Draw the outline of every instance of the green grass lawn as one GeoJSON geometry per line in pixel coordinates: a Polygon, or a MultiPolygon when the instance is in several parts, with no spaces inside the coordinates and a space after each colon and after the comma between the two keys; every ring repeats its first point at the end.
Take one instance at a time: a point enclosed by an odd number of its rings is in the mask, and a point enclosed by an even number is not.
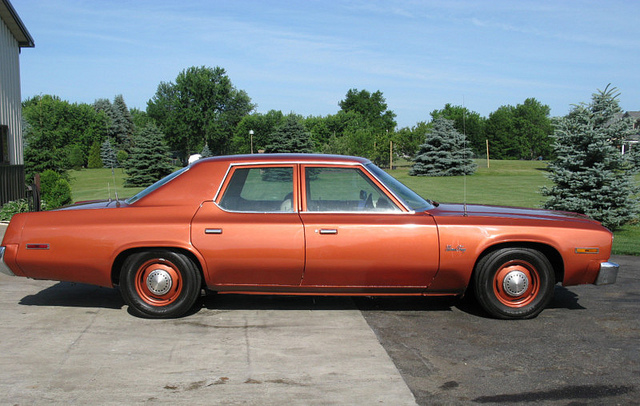
{"type": "Polygon", "coordinates": [[[115,168],[113,175],[111,169],[85,169],[78,171],[69,171],[71,180],[72,198],[74,202],[89,200],[115,199],[116,191],[119,199],[127,198],[133,196],[144,188],[124,188],[124,174],[122,168],[115,168]]]}
{"type": "MultiPolygon", "coordinates": [[[[470,203],[540,208],[545,199],[540,192],[540,186],[551,184],[545,176],[546,163],[541,161],[491,161],[489,168],[486,161],[477,160],[478,170],[474,175],[463,177],[416,177],[408,175],[409,163],[401,162],[388,172],[424,197],[441,202],[465,202],[470,203]]],[[[114,198],[116,189],[120,199],[132,196],[143,188],[124,188],[123,183],[124,175],[121,169],[115,169],[115,181],[110,169],[87,169],[79,171],[71,171],[71,184],[74,201],[114,198]]],[[[616,231],[613,250],[614,254],[627,255],[640,255],[640,220],[616,231]]],[[[640,174],[636,179],[640,182],[640,174]]]]}
{"type": "Polygon", "coordinates": [[[466,202],[470,203],[527,207],[540,207],[545,199],[539,192],[541,186],[551,184],[544,175],[545,173],[546,163],[541,161],[491,161],[489,169],[486,161],[476,160],[479,169],[473,176],[436,177],[408,176],[410,164],[405,163],[395,169],[388,171],[393,176],[422,196],[435,201],[446,203],[454,202],[459,203],[465,201],[465,189],[466,191],[466,202]]]}

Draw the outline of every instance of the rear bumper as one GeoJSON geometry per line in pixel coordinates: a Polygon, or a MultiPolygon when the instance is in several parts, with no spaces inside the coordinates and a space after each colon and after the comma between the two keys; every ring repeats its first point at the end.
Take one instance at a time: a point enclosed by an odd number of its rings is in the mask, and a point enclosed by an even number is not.
{"type": "Polygon", "coordinates": [[[0,272],[10,276],[15,276],[15,275],[11,270],[5,263],[4,260],[5,248],[4,246],[0,246],[0,272]]]}
{"type": "Polygon", "coordinates": [[[609,262],[605,262],[600,264],[600,268],[597,279],[594,283],[596,285],[603,285],[612,284],[616,282],[619,266],[617,263],[609,262]]]}

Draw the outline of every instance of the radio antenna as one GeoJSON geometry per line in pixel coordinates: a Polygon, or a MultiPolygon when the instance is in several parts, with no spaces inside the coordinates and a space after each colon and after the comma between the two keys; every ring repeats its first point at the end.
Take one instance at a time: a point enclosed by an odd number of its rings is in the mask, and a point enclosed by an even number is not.
{"type": "Polygon", "coordinates": [[[116,203],[116,207],[120,207],[120,204],[117,192],[116,180],[115,178],[114,165],[112,164],[111,166],[113,182],[114,182],[114,191],[116,203]]]}
{"type": "Polygon", "coordinates": [[[463,97],[463,129],[463,207],[464,211],[463,213],[464,217],[468,217],[467,204],[467,196],[466,173],[466,131],[466,109],[465,105],[464,96],[463,97]]]}

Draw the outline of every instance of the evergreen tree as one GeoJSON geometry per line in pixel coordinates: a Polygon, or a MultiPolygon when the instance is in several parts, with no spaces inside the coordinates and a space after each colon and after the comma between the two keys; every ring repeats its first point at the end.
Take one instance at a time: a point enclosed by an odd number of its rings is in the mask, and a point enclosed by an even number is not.
{"type": "Polygon", "coordinates": [[[414,164],[409,173],[412,176],[455,176],[460,175],[473,174],[477,167],[473,160],[473,154],[470,148],[466,144],[465,136],[459,132],[454,127],[454,121],[439,117],[432,122],[432,127],[427,134],[426,139],[424,144],[420,145],[420,149],[414,160],[414,164]]]}
{"type": "Polygon", "coordinates": [[[128,148],[131,142],[131,138],[134,132],[135,128],[132,116],[125,103],[122,95],[116,95],[112,104],[108,99],[97,99],[94,103],[94,109],[99,112],[103,112],[108,118],[107,131],[107,135],[113,139],[120,148],[128,148]]]}
{"type": "Polygon", "coordinates": [[[103,167],[102,161],[100,157],[101,144],[96,140],[92,145],[89,154],[88,163],[87,167],[91,169],[99,168],[103,167]]]}
{"type": "Polygon", "coordinates": [[[110,100],[103,98],[94,101],[93,107],[97,113],[103,113],[106,117],[105,125],[106,135],[112,139],[116,139],[116,130],[114,124],[113,124],[116,112],[115,114],[114,108],[110,100]]]}
{"type": "Polygon", "coordinates": [[[266,152],[271,153],[311,153],[313,150],[313,142],[311,134],[304,126],[300,117],[293,114],[285,117],[283,124],[276,128],[271,135],[271,141],[266,148],[266,152]]]}
{"type": "Polygon", "coordinates": [[[84,166],[85,162],[85,156],[81,146],[77,144],[73,144],[65,148],[68,150],[67,159],[69,167],[75,170],[80,170],[84,166]]]}
{"type": "Polygon", "coordinates": [[[154,124],[148,124],[133,138],[134,142],[129,158],[128,165],[125,171],[127,176],[125,182],[125,187],[136,186],[148,186],[174,171],[169,156],[169,151],[163,140],[164,135],[154,124]]]}
{"type": "Polygon", "coordinates": [[[470,147],[475,155],[485,154],[486,149],[485,138],[485,125],[486,119],[476,112],[470,111],[465,107],[461,106],[454,106],[447,102],[442,110],[435,110],[430,113],[433,121],[440,116],[453,121],[455,129],[464,134],[468,141],[470,147]]]}
{"type": "Polygon", "coordinates": [[[211,157],[212,155],[212,153],[210,149],[209,148],[207,143],[205,143],[205,145],[202,150],[200,154],[202,158],[211,157]]]}
{"type": "Polygon", "coordinates": [[[620,143],[633,132],[632,119],[621,118],[617,90],[608,86],[604,90],[593,94],[591,103],[576,105],[569,114],[557,122],[554,134],[555,141],[554,150],[557,158],[549,163],[550,177],[555,186],[542,188],[542,193],[550,198],[545,202],[545,208],[569,211],[585,214],[597,220],[610,229],[618,228],[631,219],[638,213],[637,195],[639,191],[633,180],[631,166],[620,152],[620,143]]]}
{"type": "MultiPolygon", "coordinates": [[[[268,153],[311,153],[313,145],[312,135],[306,129],[302,122],[302,118],[293,114],[291,114],[285,117],[282,125],[278,126],[270,136],[271,141],[265,150],[268,153]]],[[[275,168],[271,170],[263,173],[263,180],[268,181],[287,181],[291,180],[292,174],[289,170],[275,168]]]]}
{"type": "Polygon", "coordinates": [[[625,155],[631,164],[635,173],[640,173],[640,146],[637,147],[631,150],[631,152],[625,155]]]}
{"type": "Polygon", "coordinates": [[[131,138],[133,135],[135,127],[132,116],[126,104],[122,95],[116,95],[112,105],[114,114],[112,123],[114,130],[117,143],[121,148],[127,148],[131,143],[131,138]]]}
{"type": "Polygon", "coordinates": [[[116,153],[111,143],[110,139],[107,138],[101,145],[100,156],[104,167],[112,169],[118,167],[118,162],[117,158],[116,153]]]}

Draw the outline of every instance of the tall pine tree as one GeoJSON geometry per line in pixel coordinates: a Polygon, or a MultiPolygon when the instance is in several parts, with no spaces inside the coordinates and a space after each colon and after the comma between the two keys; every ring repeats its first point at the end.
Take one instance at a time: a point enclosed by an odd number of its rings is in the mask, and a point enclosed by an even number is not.
{"type": "Polygon", "coordinates": [[[293,114],[285,117],[283,124],[276,128],[270,137],[271,141],[266,148],[266,152],[271,153],[311,153],[313,150],[313,143],[311,133],[307,131],[300,117],[293,114]]]}
{"type": "Polygon", "coordinates": [[[409,173],[412,176],[453,176],[473,174],[476,170],[477,166],[473,160],[473,154],[470,147],[466,144],[465,136],[455,129],[453,121],[442,117],[437,117],[432,124],[432,128],[427,132],[425,143],[421,145],[418,153],[414,159],[414,164],[409,173]]]}
{"type": "Polygon", "coordinates": [[[107,138],[101,145],[100,153],[100,157],[102,161],[104,167],[113,169],[119,166],[118,163],[116,153],[109,138],[107,138]]]}
{"type": "Polygon", "coordinates": [[[633,218],[638,212],[638,188],[634,183],[632,175],[632,167],[620,152],[620,143],[633,132],[632,120],[622,117],[616,88],[607,88],[593,94],[591,103],[576,105],[568,115],[557,122],[554,134],[555,141],[554,150],[557,158],[549,163],[550,176],[554,186],[542,188],[542,194],[549,197],[545,204],[545,208],[569,211],[585,214],[601,222],[605,226],[611,229],[617,228],[633,218]]]}
{"type": "Polygon", "coordinates": [[[168,149],[163,140],[164,135],[154,124],[147,124],[134,138],[134,145],[131,149],[126,173],[125,186],[148,186],[174,171],[169,156],[168,149]]]}
{"type": "Polygon", "coordinates": [[[126,148],[130,146],[135,127],[131,114],[126,104],[122,95],[116,95],[112,106],[114,114],[112,124],[114,128],[117,142],[120,148],[126,148]]]}

